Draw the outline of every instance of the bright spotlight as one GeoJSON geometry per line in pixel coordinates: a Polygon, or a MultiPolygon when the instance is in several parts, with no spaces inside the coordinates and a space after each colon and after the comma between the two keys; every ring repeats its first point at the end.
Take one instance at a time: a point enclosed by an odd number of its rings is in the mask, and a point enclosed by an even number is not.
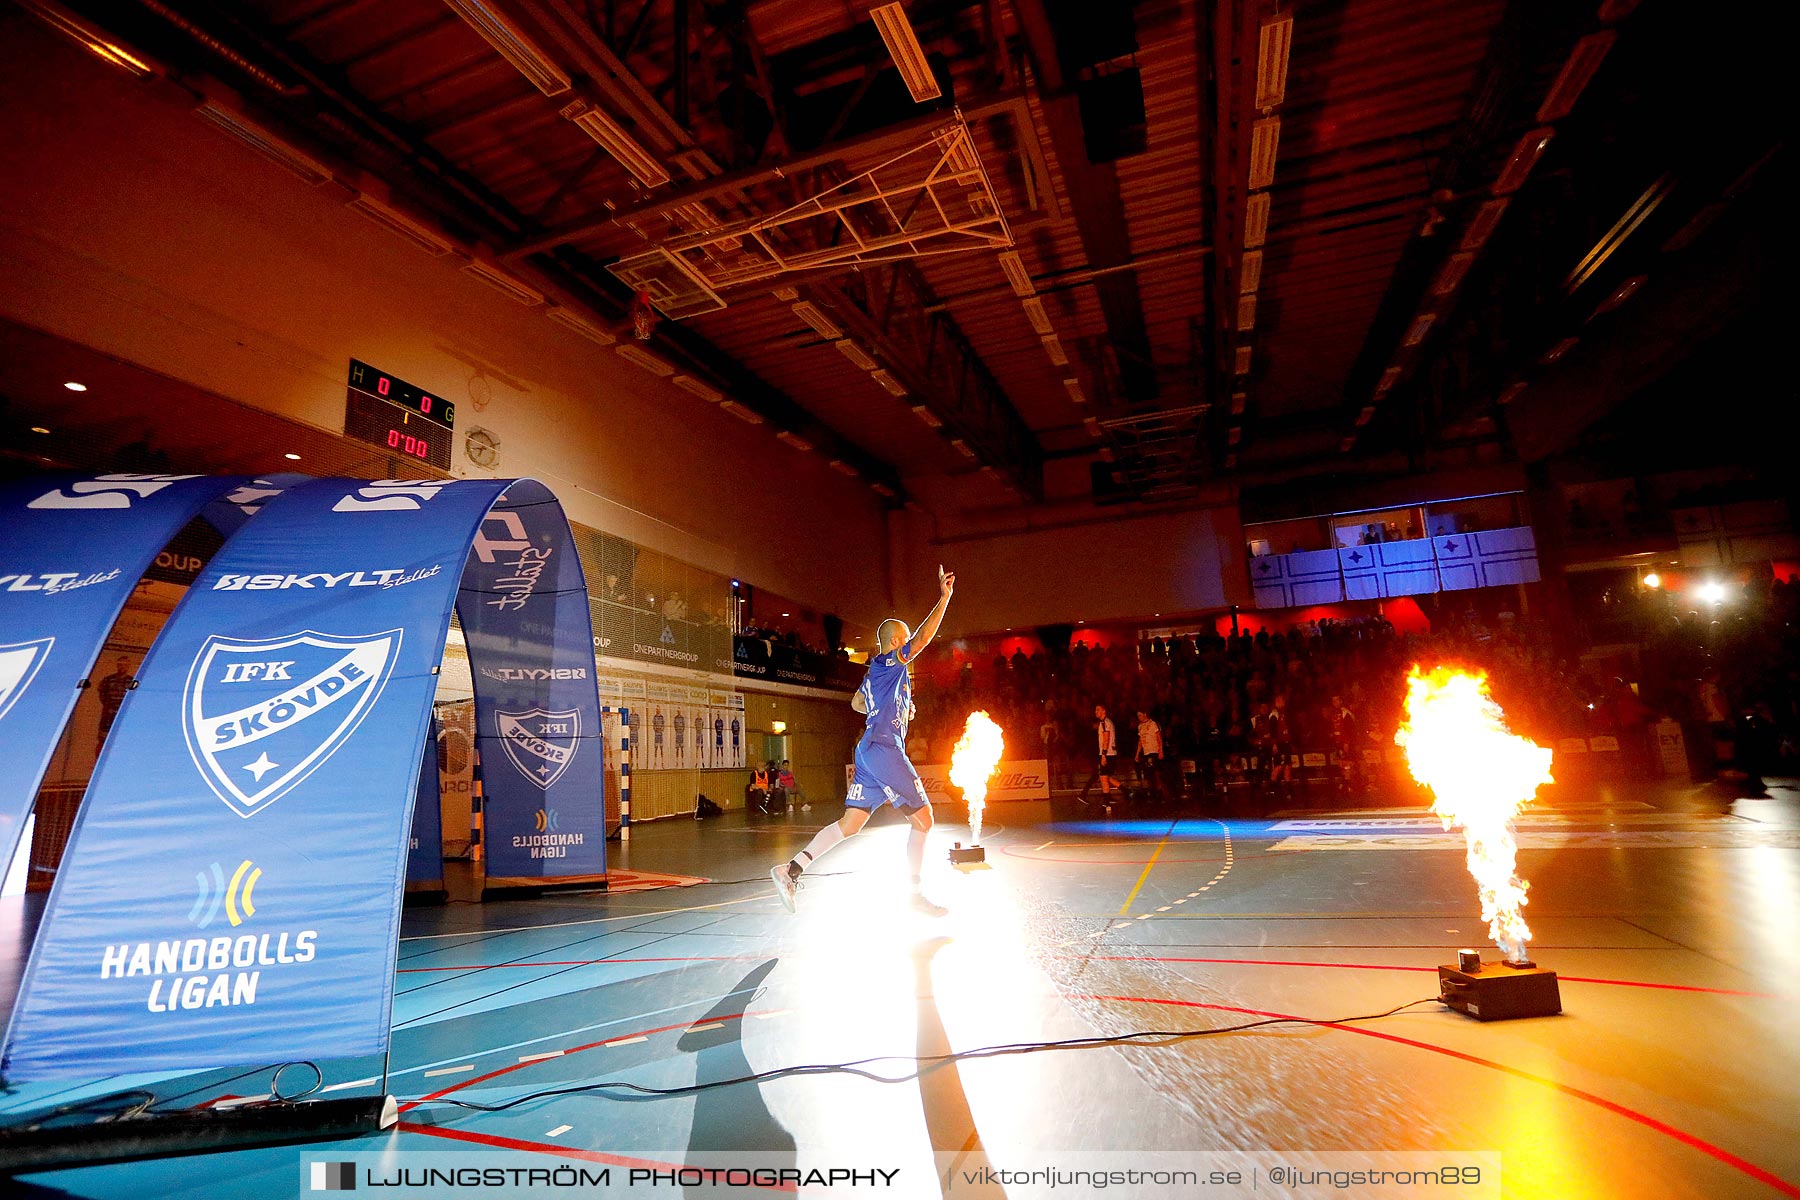
{"type": "Polygon", "coordinates": [[[1725,585],[1716,581],[1710,581],[1700,585],[1697,591],[1699,598],[1706,603],[1717,605],[1725,601],[1727,594],[1725,585]]]}
{"type": "Polygon", "coordinates": [[[1644,576],[1641,582],[1643,586],[1649,589],[1659,589],[1662,585],[1662,580],[1659,574],[1655,572],[1650,572],[1644,576]]]}

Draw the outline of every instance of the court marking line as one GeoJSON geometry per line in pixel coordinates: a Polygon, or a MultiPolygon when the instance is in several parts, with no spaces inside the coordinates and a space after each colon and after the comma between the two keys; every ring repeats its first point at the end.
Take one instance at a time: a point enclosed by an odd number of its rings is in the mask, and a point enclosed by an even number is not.
{"type": "Polygon", "coordinates": [[[434,1069],[423,1072],[425,1077],[442,1076],[474,1071],[474,1063],[451,1067],[434,1069]]]}
{"type": "Polygon", "coordinates": [[[541,1061],[563,1056],[564,1050],[557,1050],[521,1056],[517,1060],[522,1063],[541,1061]]]}
{"type": "Polygon", "coordinates": [[[1143,871],[1122,905],[1118,915],[1127,915],[1132,904],[1179,823],[1179,818],[1171,820],[1168,830],[1159,842],[1155,851],[1145,866],[1143,871]]]}
{"type": "MultiPolygon", "coordinates": [[[[483,1004],[508,991],[534,983],[541,983],[581,968],[573,966],[552,972],[541,979],[512,984],[424,1013],[416,1014],[393,1024],[394,1029],[408,1028],[472,1004],[483,1004]]],[[[628,949],[632,951],[642,950],[664,942],[696,933],[719,923],[721,918],[692,930],[677,931],[656,935],[628,949]]],[[[565,950],[591,942],[603,941],[611,935],[602,933],[578,939],[547,950],[565,950]]],[[[398,997],[410,1001],[411,997],[442,982],[463,982],[441,979],[433,982],[421,984],[398,993],[398,997]]],[[[627,929],[628,934],[638,932],[634,929],[627,929]]]]}
{"type": "MultiPolygon", "coordinates": [[[[1800,1184],[1791,1183],[1719,1146],[1640,1111],[1585,1090],[1510,1065],[1446,1047],[1381,1031],[1333,1022],[1313,1022],[1318,1026],[1375,1038],[1448,1056],[1544,1086],[1588,1103],[1661,1133],[1795,1199],[1800,1200],[1800,1184]]],[[[1081,999],[1208,1009],[1274,1019],[1296,1020],[1295,1015],[1239,1007],[1173,999],[1128,996],[1084,995],[1081,999]]]]}
{"type": "MultiPolygon", "coordinates": [[[[498,1067],[486,1073],[453,1083],[433,1093],[399,1104],[399,1112],[406,1112],[422,1104],[440,1099],[454,1092],[524,1068],[532,1064],[515,1062],[498,1067]]],[[[567,1048],[564,1053],[570,1056],[618,1042],[618,1037],[567,1048]]],[[[689,1022],[680,1022],[638,1031],[638,1035],[645,1036],[690,1027],[689,1022]]],[[[757,1013],[765,1018],[790,1013],[792,1009],[783,1008],[757,1013]]],[[[747,1013],[741,1011],[736,1013],[720,1014],[720,1020],[727,1021],[743,1018],[747,1013]]]]}
{"type": "MultiPolygon", "coordinates": [[[[477,1058],[503,1055],[529,1047],[576,1038],[632,1020],[647,1019],[713,1003],[713,997],[701,996],[674,1004],[569,1028],[557,1029],[509,1043],[488,1047],[478,1054],[477,1058]]],[[[390,1080],[419,1074],[433,1065],[432,1061],[423,1061],[410,1066],[393,1068],[389,1073],[390,1080]]],[[[616,1033],[581,1045],[598,1046],[615,1036],[627,1036],[616,1033]]],[[[667,1029],[685,1027],[684,1023],[661,1027],[667,1029]]],[[[641,1029],[636,1032],[656,1033],[659,1029],[641,1029]]],[[[439,1063],[449,1060],[439,1059],[439,1063]]]]}
{"type": "Polygon", "coordinates": [[[572,1125],[564,1124],[546,1132],[545,1136],[554,1138],[572,1129],[572,1125]]]}
{"type": "Polygon", "coordinates": [[[669,909],[641,909],[620,915],[493,929],[478,929],[445,933],[403,936],[399,939],[401,943],[457,937],[477,937],[515,932],[534,932],[540,930],[640,919],[650,916],[662,916],[701,911],[771,899],[765,892],[739,899],[708,904],[669,909]]]}
{"type": "Polygon", "coordinates": [[[603,1044],[607,1047],[616,1047],[647,1042],[649,1040],[647,1035],[637,1035],[614,1039],[603,1044]]]}

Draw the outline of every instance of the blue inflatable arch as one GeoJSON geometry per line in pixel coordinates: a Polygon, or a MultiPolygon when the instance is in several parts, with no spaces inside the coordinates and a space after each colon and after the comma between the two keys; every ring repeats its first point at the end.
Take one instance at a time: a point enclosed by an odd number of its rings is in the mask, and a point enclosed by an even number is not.
{"type": "Polygon", "coordinates": [[[0,485],[0,744],[5,750],[9,769],[0,773],[0,872],[10,861],[51,757],[106,640],[139,579],[184,526],[201,514],[228,537],[265,501],[302,476],[278,476],[271,480],[186,475],[117,473],[104,475],[66,474],[36,476],[0,485]]]}
{"type": "Polygon", "coordinates": [[[457,608],[468,646],[489,809],[541,813],[543,829],[489,848],[489,872],[506,880],[603,879],[605,866],[601,730],[586,587],[562,508],[536,480],[323,480],[283,491],[224,545],[178,606],[138,672],[139,685],[121,708],[69,840],[7,1031],[0,1073],[15,1080],[382,1054],[387,1045],[411,816],[451,612],[457,608]]]}

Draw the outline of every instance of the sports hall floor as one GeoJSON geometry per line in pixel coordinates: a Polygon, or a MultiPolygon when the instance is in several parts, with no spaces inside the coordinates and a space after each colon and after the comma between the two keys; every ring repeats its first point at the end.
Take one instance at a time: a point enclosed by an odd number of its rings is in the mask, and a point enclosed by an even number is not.
{"type": "MultiPolygon", "coordinates": [[[[1563,1016],[1484,1024],[1430,1003],[1360,1025],[1282,1026],[1211,1038],[965,1059],[918,1073],[911,1058],[1004,1043],[1230,1024],[1269,1014],[1348,1018],[1435,996],[1434,966],[1485,940],[1460,844],[1419,809],[1302,814],[1287,820],[1133,817],[1050,820],[1042,808],[996,806],[985,841],[991,869],[958,874],[944,863],[949,842],[967,831],[944,820],[933,841],[927,885],[953,912],[934,920],[905,906],[904,827],[887,821],[837,850],[805,884],[797,916],[780,909],[765,874],[838,810],[641,825],[612,861],[621,872],[704,876],[707,886],[407,910],[400,955],[389,1090],[405,1103],[399,1130],[324,1150],[513,1149],[523,1162],[671,1163],[703,1150],[757,1150],[802,1167],[822,1154],[856,1153],[931,1168],[933,1150],[1026,1158],[1035,1150],[1499,1151],[1508,1197],[1800,1197],[1800,781],[1774,781],[1768,799],[1699,787],[1563,792],[1527,814],[1520,832],[1536,960],[1561,974],[1563,1016]],[[439,1101],[499,1102],[536,1091],[613,1080],[663,1087],[884,1055],[866,1068],[896,1082],[843,1072],[795,1075],[674,1098],[569,1093],[486,1114],[439,1101]]],[[[296,1196],[301,1150],[285,1147],[50,1172],[18,1178],[10,1195],[95,1197],[296,1196]]],[[[0,1098],[4,1119],[129,1086],[152,1086],[165,1109],[269,1092],[265,1071],[26,1088],[0,1098]]],[[[378,1064],[322,1063],[327,1088],[366,1092],[378,1064]]],[[[11,909],[0,947],[15,960],[24,913],[11,909]]],[[[993,1187],[976,1195],[1052,1195],[1047,1189],[993,1187]]]]}

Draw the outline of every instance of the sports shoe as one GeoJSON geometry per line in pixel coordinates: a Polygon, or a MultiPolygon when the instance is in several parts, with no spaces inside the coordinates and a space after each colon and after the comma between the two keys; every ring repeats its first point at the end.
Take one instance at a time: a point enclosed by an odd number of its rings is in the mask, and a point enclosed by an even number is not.
{"type": "Polygon", "coordinates": [[[796,912],[796,894],[798,883],[790,874],[788,869],[790,864],[784,862],[772,868],[770,874],[778,897],[789,913],[796,912]]]}
{"type": "Polygon", "coordinates": [[[949,911],[946,907],[936,904],[922,893],[915,892],[912,897],[912,908],[921,914],[933,917],[942,917],[947,915],[949,911]]]}

